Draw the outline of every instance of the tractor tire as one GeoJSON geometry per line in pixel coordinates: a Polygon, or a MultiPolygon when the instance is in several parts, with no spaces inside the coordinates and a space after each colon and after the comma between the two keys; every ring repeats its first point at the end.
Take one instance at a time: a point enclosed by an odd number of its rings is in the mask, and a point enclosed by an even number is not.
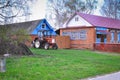
{"type": "Polygon", "coordinates": [[[45,43],[44,48],[46,50],[50,49],[49,48],[49,44],[47,43],[45,43]]]}
{"type": "Polygon", "coordinates": [[[33,45],[35,45],[33,40],[31,43],[31,47],[35,47],[34,48],[36,47],[33,45]]]}
{"type": "Polygon", "coordinates": [[[56,49],[54,50],[58,49],[57,43],[56,45],[55,43],[52,47],[52,49],[56,49]]]}
{"type": "Polygon", "coordinates": [[[34,43],[34,48],[40,48],[40,41],[38,40],[37,39],[34,43]]]}

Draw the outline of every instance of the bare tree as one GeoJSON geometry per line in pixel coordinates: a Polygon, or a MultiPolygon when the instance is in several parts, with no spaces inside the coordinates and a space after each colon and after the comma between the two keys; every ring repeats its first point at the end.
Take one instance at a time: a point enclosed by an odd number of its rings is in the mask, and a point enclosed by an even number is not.
{"type": "Polygon", "coordinates": [[[61,27],[66,20],[73,14],[76,12],[82,12],[92,14],[96,8],[97,0],[48,0],[47,6],[48,6],[47,12],[47,16],[46,16],[49,21],[50,19],[50,21],[55,23],[55,26],[61,27]]]}
{"type": "Polygon", "coordinates": [[[101,13],[103,16],[112,18],[116,19],[120,19],[120,0],[104,0],[104,3],[100,11],[101,11],[101,13]]]}
{"type": "Polygon", "coordinates": [[[76,11],[78,12],[82,12],[86,13],[91,14],[95,11],[93,10],[97,8],[97,5],[95,5],[99,2],[96,0],[83,0],[85,1],[81,0],[70,0],[66,2],[65,5],[67,6],[64,6],[68,9],[70,9],[68,10],[72,13],[76,11]]]}
{"type": "Polygon", "coordinates": [[[64,0],[49,0],[47,4],[48,7],[46,11],[47,11],[46,18],[51,22],[52,22],[56,21],[55,26],[58,26],[58,23],[60,27],[62,24],[61,23],[63,20],[64,22],[63,17],[68,14],[64,12],[66,12],[66,9],[63,7],[66,6],[62,3],[64,3],[64,0]]]}
{"type": "Polygon", "coordinates": [[[30,4],[30,3],[34,1],[35,0],[0,0],[0,24],[12,23],[14,18],[17,17],[26,16],[26,14],[28,15],[31,13],[27,10],[29,10],[30,4]]]}

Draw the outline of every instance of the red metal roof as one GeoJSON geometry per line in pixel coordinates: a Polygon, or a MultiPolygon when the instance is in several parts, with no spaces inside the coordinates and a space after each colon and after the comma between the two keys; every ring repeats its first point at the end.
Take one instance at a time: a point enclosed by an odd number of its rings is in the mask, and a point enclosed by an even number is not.
{"type": "Polygon", "coordinates": [[[92,15],[88,14],[80,13],[77,12],[76,14],[80,16],[86,20],[87,21],[94,26],[103,27],[109,28],[120,29],[120,20],[109,18],[100,16],[92,15]]]}

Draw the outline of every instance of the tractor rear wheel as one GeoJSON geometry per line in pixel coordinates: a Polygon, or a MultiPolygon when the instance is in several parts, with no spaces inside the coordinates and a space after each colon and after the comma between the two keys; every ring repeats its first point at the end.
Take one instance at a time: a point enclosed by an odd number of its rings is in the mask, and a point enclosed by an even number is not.
{"type": "Polygon", "coordinates": [[[49,49],[49,44],[47,43],[45,43],[44,48],[44,49],[48,50],[46,49],[49,49]]]}
{"type": "Polygon", "coordinates": [[[37,39],[34,43],[34,47],[36,48],[40,48],[40,41],[38,40],[37,39]]]}

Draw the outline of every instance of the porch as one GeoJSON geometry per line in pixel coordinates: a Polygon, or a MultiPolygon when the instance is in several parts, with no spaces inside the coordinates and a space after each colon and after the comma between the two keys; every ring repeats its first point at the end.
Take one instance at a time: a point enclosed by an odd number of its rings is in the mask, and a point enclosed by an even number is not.
{"type": "Polygon", "coordinates": [[[120,53],[120,30],[111,29],[98,27],[96,29],[96,41],[93,45],[95,51],[96,50],[108,52],[116,52],[120,53]]]}

